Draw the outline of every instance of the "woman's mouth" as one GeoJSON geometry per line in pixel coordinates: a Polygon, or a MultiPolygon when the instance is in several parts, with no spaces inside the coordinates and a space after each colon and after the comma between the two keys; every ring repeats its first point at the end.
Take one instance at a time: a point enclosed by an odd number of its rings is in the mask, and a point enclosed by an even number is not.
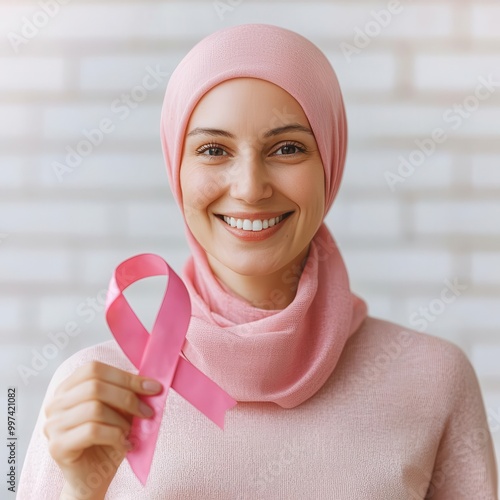
{"type": "Polygon", "coordinates": [[[220,214],[215,215],[225,222],[228,226],[250,232],[256,232],[264,230],[271,228],[280,223],[285,219],[291,215],[294,212],[292,211],[280,215],[280,216],[262,220],[258,219],[252,219],[254,220],[236,218],[220,214]]]}

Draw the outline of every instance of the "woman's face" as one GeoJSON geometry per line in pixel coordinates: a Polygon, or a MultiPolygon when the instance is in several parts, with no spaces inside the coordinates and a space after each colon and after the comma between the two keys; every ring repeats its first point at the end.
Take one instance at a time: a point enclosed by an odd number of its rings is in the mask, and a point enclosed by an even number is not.
{"type": "Polygon", "coordinates": [[[277,271],[294,262],[299,262],[307,253],[310,241],[323,221],[325,197],[324,171],[316,142],[302,108],[294,98],[281,88],[269,82],[253,78],[236,78],[221,83],[205,94],[194,109],[186,130],[180,173],[183,207],[187,223],[193,235],[210,257],[237,273],[249,276],[266,275],[277,271]]]}

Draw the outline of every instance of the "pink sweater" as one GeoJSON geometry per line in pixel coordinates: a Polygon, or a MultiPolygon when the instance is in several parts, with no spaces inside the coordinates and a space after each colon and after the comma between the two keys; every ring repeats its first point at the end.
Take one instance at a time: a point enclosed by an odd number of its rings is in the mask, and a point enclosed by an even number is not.
{"type": "MultiPolygon", "coordinates": [[[[150,475],[144,488],[124,459],[106,495],[106,499],[132,500],[199,499],[255,500],[264,499],[302,500],[307,499],[432,500],[497,500],[497,468],[483,401],[475,372],[464,352],[456,345],[431,335],[409,330],[384,320],[368,317],[359,329],[348,339],[335,370],[319,391],[299,406],[287,409],[270,402],[258,403],[240,402],[226,414],[224,432],[172,390],[169,392],[150,475]]],[[[44,415],[41,411],[30,443],[19,483],[17,500],[57,500],[63,485],[62,474],[50,456],[42,429],[44,415]]],[[[138,373],[113,340],[84,349],[72,356],[58,368],[48,388],[47,395],[77,367],[94,359],[138,373]]]]}

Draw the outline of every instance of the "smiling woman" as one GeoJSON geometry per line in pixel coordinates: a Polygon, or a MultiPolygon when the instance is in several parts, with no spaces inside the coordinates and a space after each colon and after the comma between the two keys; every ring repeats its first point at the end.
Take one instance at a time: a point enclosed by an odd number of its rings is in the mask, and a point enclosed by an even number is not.
{"type": "Polygon", "coordinates": [[[347,121],[339,82],[327,58],[315,45],[297,33],[269,24],[246,24],[219,30],[195,45],[172,74],[165,95],[161,117],[161,141],[171,190],[185,220],[185,233],[191,252],[182,273],[190,296],[192,316],[181,354],[239,403],[227,413],[223,433],[177,393],[170,390],[147,483],[143,486],[124,459],[131,445],[127,441],[131,418],[150,418],[152,411],[139,396],[157,393],[161,388],[140,377],[114,340],[82,350],[61,364],[52,380],[29,447],[19,487],[19,499],[91,498],[96,499],[281,499],[404,500],[496,499],[497,484],[496,461],[477,377],[464,352],[454,343],[368,315],[366,303],[352,292],[343,258],[324,220],[336,196],[342,178],[347,148],[347,121]]]}

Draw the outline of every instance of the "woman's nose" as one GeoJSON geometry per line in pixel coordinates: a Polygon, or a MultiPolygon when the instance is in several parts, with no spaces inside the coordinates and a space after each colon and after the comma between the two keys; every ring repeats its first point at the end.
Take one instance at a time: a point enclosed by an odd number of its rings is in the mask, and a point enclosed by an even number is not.
{"type": "Polygon", "coordinates": [[[242,200],[249,204],[255,203],[272,195],[272,188],[269,176],[268,168],[263,160],[255,155],[249,155],[239,159],[232,169],[230,181],[230,194],[233,198],[242,200]]]}

